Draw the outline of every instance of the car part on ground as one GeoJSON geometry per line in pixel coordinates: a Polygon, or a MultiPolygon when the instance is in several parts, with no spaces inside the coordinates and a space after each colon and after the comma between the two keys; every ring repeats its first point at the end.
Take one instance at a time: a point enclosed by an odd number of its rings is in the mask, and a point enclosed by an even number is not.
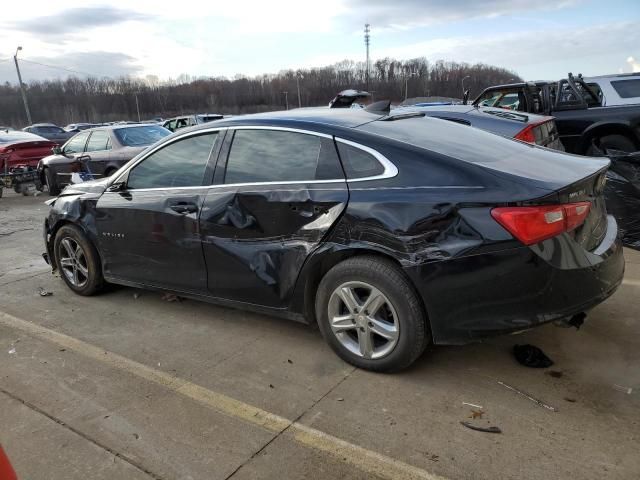
{"type": "Polygon", "coordinates": [[[151,124],[136,124],[134,125],[118,125],[94,128],[77,134],[60,148],[56,148],[53,155],[49,155],[38,162],[37,167],[41,182],[47,185],[50,196],[57,196],[65,186],[86,179],[108,177],[150,145],[171,133],[159,125],[151,124]]]}
{"type": "MultiPolygon", "coordinates": [[[[162,140],[109,178],[70,186],[54,201],[45,223],[46,259],[61,269],[61,229],[76,224],[75,245],[82,247],[84,259],[93,247],[100,262],[80,262],[79,272],[87,268],[87,285],[101,280],[131,286],[168,291],[177,295],[277,315],[304,322],[317,322],[332,348],[344,359],[359,367],[388,372],[408,366],[430,344],[464,344],[489,335],[519,331],[586,311],[609,297],[621,283],[625,265],[614,219],[605,212],[603,190],[608,159],[584,159],[417,114],[360,109],[315,108],[245,116],[195,127],[162,140]],[[505,221],[503,208],[518,209],[507,212],[518,219],[505,221]]],[[[74,284],[73,265],[63,278],[76,293],[88,294],[94,291],[74,284]]]]}
{"type": "Polygon", "coordinates": [[[624,151],[640,151],[640,104],[632,105],[602,106],[602,99],[581,76],[573,77],[570,73],[567,78],[556,82],[547,81],[527,82],[487,87],[474,101],[472,105],[498,107],[515,111],[554,116],[561,140],[567,152],[591,155],[590,147],[595,143],[607,142],[611,148],[624,151]]]}

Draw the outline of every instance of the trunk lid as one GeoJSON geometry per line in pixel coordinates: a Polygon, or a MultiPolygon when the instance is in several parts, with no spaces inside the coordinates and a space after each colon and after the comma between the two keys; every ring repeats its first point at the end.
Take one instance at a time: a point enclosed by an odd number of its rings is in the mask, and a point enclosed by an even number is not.
{"type": "Polygon", "coordinates": [[[593,174],[559,189],[555,194],[538,201],[531,202],[532,204],[549,203],[557,203],[564,204],[582,202],[590,202],[589,212],[584,222],[573,230],[566,233],[587,251],[593,251],[601,244],[607,233],[608,223],[604,192],[607,168],[606,166],[593,174]]]}

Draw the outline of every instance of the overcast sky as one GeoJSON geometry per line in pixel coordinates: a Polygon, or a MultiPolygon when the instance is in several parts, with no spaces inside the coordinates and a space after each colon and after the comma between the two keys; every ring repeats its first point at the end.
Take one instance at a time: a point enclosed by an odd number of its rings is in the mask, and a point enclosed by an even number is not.
{"type": "Polygon", "coordinates": [[[527,79],[557,79],[569,71],[593,75],[640,70],[640,0],[557,0],[553,1],[507,0],[280,0],[258,1],[242,0],[183,2],[157,0],[101,1],[86,0],[68,8],[67,2],[30,1],[3,3],[0,19],[0,81],[17,82],[12,57],[18,44],[24,48],[20,56],[24,80],[65,77],[70,72],[28,62],[36,62],[100,76],[151,75],[164,79],[185,74],[196,76],[227,76],[272,73],[284,69],[326,65],[343,59],[364,60],[363,24],[371,23],[371,55],[374,60],[387,56],[403,59],[418,57],[470,62],[482,62],[511,69],[527,79]]]}

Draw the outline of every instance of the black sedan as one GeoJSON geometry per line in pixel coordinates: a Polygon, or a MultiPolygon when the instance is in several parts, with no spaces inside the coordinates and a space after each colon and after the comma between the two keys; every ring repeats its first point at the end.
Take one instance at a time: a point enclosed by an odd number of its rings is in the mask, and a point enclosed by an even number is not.
{"type": "Polygon", "coordinates": [[[60,148],[54,148],[53,154],[44,158],[39,162],[38,167],[42,183],[48,186],[49,194],[53,196],[58,195],[63,187],[69,184],[85,180],[109,176],[150,145],[170,134],[169,130],[157,125],[137,125],[119,125],[96,128],[84,131],[75,135],[60,148]]]}
{"type": "Polygon", "coordinates": [[[106,282],[169,291],[184,296],[273,314],[305,322],[316,322],[329,345],[345,360],[365,369],[390,372],[410,365],[431,344],[463,344],[485,336],[522,330],[550,321],[566,321],[607,299],[621,283],[625,264],[614,218],[606,214],[602,189],[609,160],[577,157],[507,139],[448,121],[412,115],[383,114],[365,109],[329,109],[323,108],[247,116],[181,130],[132,160],[111,178],[70,186],[54,201],[45,223],[46,258],[72,291],[82,295],[96,294],[106,282]]]}

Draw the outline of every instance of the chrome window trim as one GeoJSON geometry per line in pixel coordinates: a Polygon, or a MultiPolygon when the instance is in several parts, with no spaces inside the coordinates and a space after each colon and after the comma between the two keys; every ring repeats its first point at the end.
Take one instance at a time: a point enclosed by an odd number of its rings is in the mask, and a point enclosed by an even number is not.
{"type": "Polygon", "coordinates": [[[384,179],[396,177],[399,171],[394,164],[379,152],[371,148],[358,143],[337,137],[334,137],[336,141],[362,150],[368,153],[381,163],[384,169],[383,173],[378,175],[353,179],[346,179],[349,183],[384,179]]]}
{"type": "Polygon", "coordinates": [[[251,182],[180,187],[162,187],[139,189],[135,189],[136,192],[167,190],[181,190],[204,189],[231,187],[309,184],[321,184],[352,183],[385,179],[395,177],[398,173],[397,167],[383,155],[374,149],[358,143],[338,137],[320,132],[290,127],[259,125],[231,125],[233,126],[215,127],[185,133],[157,146],[148,152],[144,152],[143,156],[119,175],[112,183],[116,182],[141,162],[158,150],[178,141],[196,135],[229,130],[267,130],[284,131],[311,135],[331,139],[364,151],[373,156],[384,168],[383,173],[373,176],[351,179],[301,180],[283,181],[251,182]]]}

